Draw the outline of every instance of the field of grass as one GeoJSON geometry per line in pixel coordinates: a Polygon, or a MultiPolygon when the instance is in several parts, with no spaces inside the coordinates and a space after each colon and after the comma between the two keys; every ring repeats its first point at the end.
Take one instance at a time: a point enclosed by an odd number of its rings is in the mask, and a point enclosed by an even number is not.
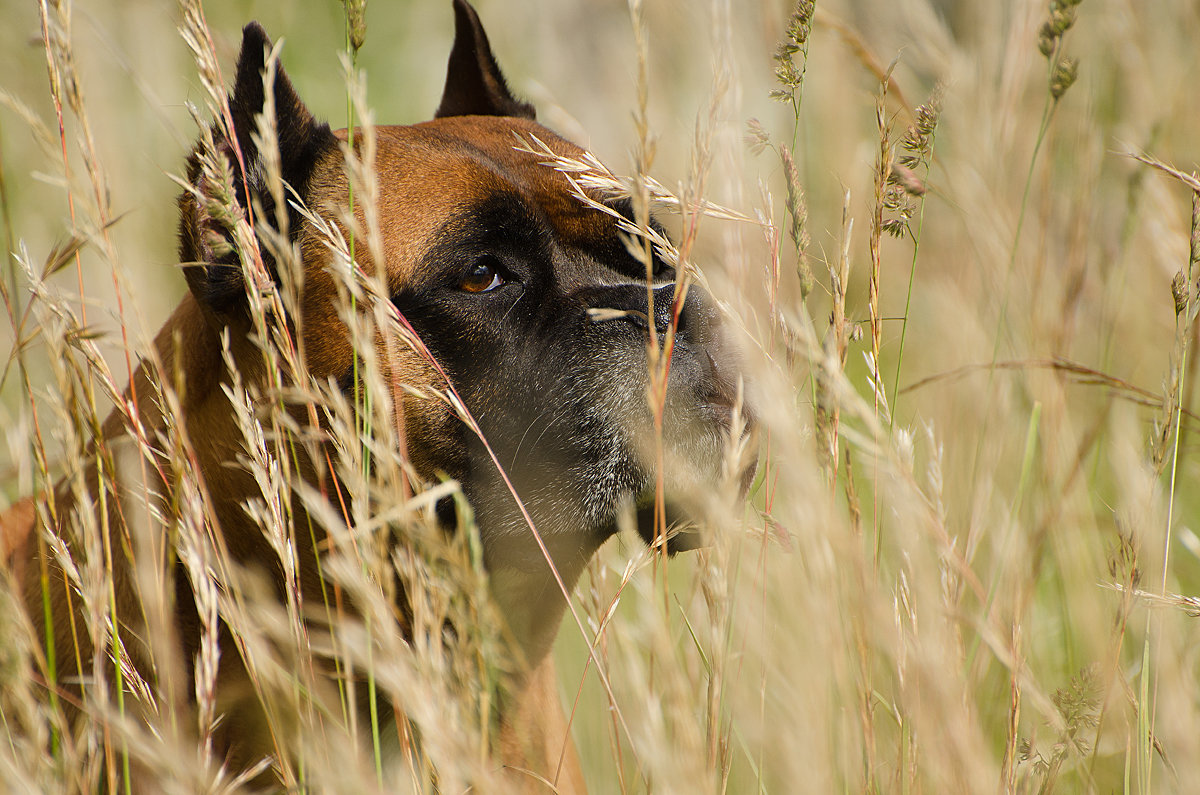
{"type": "MultiPolygon", "coordinates": [[[[750,398],[761,423],[758,478],[745,504],[711,518],[712,546],[662,563],[628,532],[608,543],[580,581],[556,648],[563,700],[592,792],[1191,793],[1200,781],[1200,484],[1197,312],[1200,308],[1199,9],[1191,0],[973,3],[944,0],[725,0],[479,0],[476,4],[512,88],[537,106],[540,121],[591,150],[616,174],[649,174],[690,209],[703,197],[733,213],[656,210],[675,242],[743,332],[750,398]]],[[[186,288],[176,258],[176,183],[212,100],[179,27],[193,2],[9,2],[0,13],[0,214],[5,250],[0,385],[0,507],[66,479],[82,485],[79,462],[93,433],[186,288]]],[[[405,463],[349,444],[338,471],[365,496],[355,510],[394,510],[405,551],[328,572],[362,609],[334,639],[333,658],[370,667],[371,682],[401,706],[422,753],[378,763],[370,728],[313,709],[314,647],[294,606],[261,599],[252,582],[234,599],[219,551],[205,540],[203,499],[174,426],[162,433],[177,519],[171,555],[185,560],[213,639],[218,616],[237,631],[264,700],[277,721],[283,782],[308,792],[501,790],[485,757],[500,644],[469,535],[448,541],[432,531],[426,509],[397,496],[405,463]],[[427,642],[406,644],[389,627],[383,570],[391,567],[437,596],[417,611],[427,642]]],[[[160,681],[96,688],[83,728],[72,731],[37,679],[36,643],[11,599],[0,601],[0,791],[122,791],[126,764],[147,771],[168,792],[234,787],[203,744],[219,719],[198,664],[199,709],[179,705],[181,661],[156,657],[160,681]]],[[[256,17],[283,45],[281,60],[308,106],[333,125],[424,121],[437,105],[452,34],[450,0],[396,0],[367,6],[365,43],[350,66],[344,6],[334,1],[209,0],[204,11],[225,84],[231,80],[242,25],[256,17]]],[[[300,489],[252,416],[257,395],[246,389],[247,466],[263,473],[262,525],[287,544],[270,511],[300,489]]],[[[104,635],[113,582],[98,543],[77,553],[79,594],[90,629],[104,635]]],[[[299,385],[347,431],[386,442],[386,431],[318,384],[299,385]]],[[[162,571],[139,560],[135,579],[150,626],[167,618],[162,571]]],[[[119,465],[133,479],[154,456],[130,449],[119,465]]],[[[111,645],[86,665],[107,669],[111,645]]],[[[144,504],[133,537],[153,523],[144,504]]]]}

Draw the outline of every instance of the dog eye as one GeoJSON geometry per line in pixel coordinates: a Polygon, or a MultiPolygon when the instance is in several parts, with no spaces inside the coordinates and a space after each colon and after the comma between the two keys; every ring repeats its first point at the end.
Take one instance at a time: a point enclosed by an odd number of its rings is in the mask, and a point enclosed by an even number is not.
{"type": "Polygon", "coordinates": [[[482,257],[466,272],[459,282],[458,287],[465,292],[480,293],[491,291],[503,285],[506,281],[501,277],[499,268],[494,258],[490,257],[482,257]]]}

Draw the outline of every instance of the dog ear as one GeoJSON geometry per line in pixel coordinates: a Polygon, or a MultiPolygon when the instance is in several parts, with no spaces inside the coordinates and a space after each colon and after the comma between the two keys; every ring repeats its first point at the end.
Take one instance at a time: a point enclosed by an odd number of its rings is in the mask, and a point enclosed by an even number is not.
{"type": "Polygon", "coordinates": [[[435,116],[439,117],[474,115],[507,116],[535,119],[536,113],[532,106],[516,99],[510,92],[492,53],[486,34],[476,12],[466,0],[454,0],[455,20],[455,39],[449,60],[446,83],[442,99],[435,116]]]}
{"type": "MultiPolygon", "coordinates": [[[[259,117],[266,105],[264,72],[271,43],[264,29],[255,21],[244,28],[235,84],[229,103],[231,130],[219,123],[213,124],[212,137],[218,157],[224,157],[232,175],[233,205],[243,214],[253,213],[255,222],[275,223],[277,208],[265,181],[266,159],[255,140],[259,117]]],[[[245,297],[244,277],[228,219],[221,221],[218,196],[223,193],[204,173],[199,147],[189,160],[188,181],[194,188],[180,197],[180,254],[190,289],[201,304],[221,316],[241,305],[245,297]]],[[[281,177],[302,197],[307,196],[307,184],[313,168],[324,150],[338,144],[328,125],[317,121],[299,97],[281,65],[274,71],[273,100],[281,177]]],[[[272,255],[260,246],[262,259],[277,282],[278,276],[272,255]]],[[[294,235],[301,218],[289,208],[289,227],[294,235]]]]}

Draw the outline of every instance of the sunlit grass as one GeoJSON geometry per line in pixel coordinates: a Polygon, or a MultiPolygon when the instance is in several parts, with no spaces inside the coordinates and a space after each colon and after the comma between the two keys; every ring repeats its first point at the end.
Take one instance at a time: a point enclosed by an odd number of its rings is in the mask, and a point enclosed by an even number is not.
{"type": "MultiPolygon", "coordinates": [[[[713,513],[711,547],[663,562],[627,532],[603,548],[580,582],[556,649],[563,703],[593,792],[1187,792],[1200,777],[1200,672],[1197,417],[1195,142],[1196,9],[1182,0],[1133,9],[1114,2],[989,4],[687,3],[535,3],[519,9],[481,0],[478,7],[509,79],[538,105],[541,120],[598,153],[608,173],[579,162],[577,172],[656,210],[673,239],[653,242],[689,264],[741,333],[759,434],[760,473],[745,505],[713,513]]],[[[188,394],[151,338],[185,289],[173,253],[175,183],[190,144],[219,113],[246,7],[212,3],[180,39],[181,15],[91,0],[39,17],[37,5],[4,10],[0,44],[0,197],[9,256],[3,285],[10,348],[0,392],[2,500],[54,491],[84,503],[72,545],[40,540],[64,569],[76,619],[50,651],[9,597],[0,602],[0,782],[9,791],[123,791],[132,773],[184,792],[237,787],[242,769],[221,770],[211,744],[244,698],[261,704],[277,753],[272,779],[302,791],[495,791],[509,784],[490,763],[496,710],[512,668],[469,520],[453,539],[435,530],[431,505],[454,484],[418,490],[386,412],[393,397],[380,356],[361,359],[366,394],[341,394],[306,374],[300,339],[273,320],[296,300],[285,284],[256,316],[262,371],[232,385],[244,467],[257,478],[250,504],[283,574],[281,597],[233,565],[219,538],[181,414],[188,394]],[[294,499],[329,529],[320,604],[302,603],[291,550],[324,543],[289,512],[294,499]],[[196,596],[202,644],[193,666],[170,643],[176,559],[196,596]],[[136,594],[150,637],[135,637],[110,619],[125,588],[136,594]],[[247,659],[252,691],[227,693],[215,676],[219,657],[247,659]],[[86,699],[44,687],[60,668],[93,677],[86,699]],[[309,410],[339,439],[331,453],[295,427],[309,410]],[[135,406],[120,398],[139,361],[156,374],[135,406]],[[419,597],[399,618],[384,572],[395,572],[419,597]],[[129,431],[119,442],[91,445],[113,406],[129,431]],[[396,716],[354,709],[368,688],[398,705],[396,716]],[[161,500],[122,485],[155,483],[161,500]]],[[[449,2],[369,7],[356,78],[342,78],[337,55],[352,49],[340,7],[259,9],[300,92],[336,126],[423,120],[436,102],[450,40],[449,2]]],[[[381,288],[349,265],[378,241],[327,229],[357,338],[406,337],[381,288]]],[[[369,152],[349,167],[356,205],[372,208],[369,152]]],[[[293,256],[285,241],[258,239],[277,259],[293,256]]],[[[241,244],[257,239],[232,221],[241,244]]]]}

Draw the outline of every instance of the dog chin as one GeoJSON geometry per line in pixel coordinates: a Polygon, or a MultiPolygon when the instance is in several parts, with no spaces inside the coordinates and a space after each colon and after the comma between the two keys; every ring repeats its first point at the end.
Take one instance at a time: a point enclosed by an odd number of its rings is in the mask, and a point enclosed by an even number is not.
{"type": "MultiPolygon", "coordinates": [[[[668,441],[664,449],[666,475],[661,486],[664,518],[656,523],[656,508],[660,487],[652,473],[633,500],[637,532],[650,547],[663,547],[671,555],[707,546],[710,535],[703,519],[724,514],[746,496],[757,472],[757,456],[754,452],[754,426],[725,407],[720,417],[706,423],[703,432],[689,434],[687,440],[668,441]],[[740,447],[747,452],[728,461],[729,437],[735,423],[740,425],[740,447]],[[723,475],[729,465],[737,466],[735,476],[723,475]]],[[[704,407],[716,412],[718,407],[704,407]]]]}
{"type": "Polygon", "coordinates": [[[655,521],[655,499],[653,490],[638,501],[638,507],[635,514],[638,534],[646,544],[652,548],[661,548],[664,543],[669,556],[707,546],[709,542],[707,535],[683,503],[673,500],[664,500],[665,518],[665,536],[660,530],[655,521]]]}

